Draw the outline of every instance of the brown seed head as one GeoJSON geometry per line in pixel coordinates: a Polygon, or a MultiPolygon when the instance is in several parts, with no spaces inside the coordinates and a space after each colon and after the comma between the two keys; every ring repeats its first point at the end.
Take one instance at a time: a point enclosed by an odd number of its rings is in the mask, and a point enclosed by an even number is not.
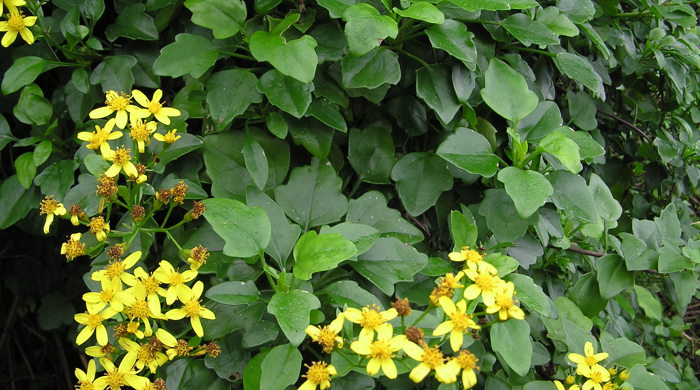
{"type": "Polygon", "coordinates": [[[412,311],[411,307],[410,306],[408,298],[398,298],[391,304],[394,309],[396,309],[398,316],[405,317],[409,315],[412,311]]]}
{"type": "Polygon", "coordinates": [[[101,175],[97,180],[97,189],[96,194],[103,198],[110,198],[117,193],[118,189],[116,183],[116,179],[101,175]]]}
{"type": "Polygon", "coordinates": [[[419,344],[423,341],[424,337],[424,333],[422,329],[421,328],[413,327],[412,326],[407,328],[405,332],[405,337],[406,335],[407,339],[415,343],[419,344]]]}
{"type": "Polygon", "coordinates": [[[184,199],[188,191],[188,187],[185,183],[184,181],[180,181],[172,189],[174,203],[175,202],[181,205],[184,201],[184,199]]]}
{"type": "Polygon", "coordinates": [[[135,222],[138,222],[142,220],[145,215],[145,208],[140,205],[134,205],[131,210],[132,218],[135,222]]]}
{"type": "Polygon", "coordinates": [[[122,245],[121,244],[117,244],[107,249],[107,254],[110,259],[114,261],[118,260],[122,257],[124,253],[124,249],[122,245]]]}
{"type": "Polygon", "coordinates": [[[206,345],[207,355],[212,358],[214,358],[218,357],[221,352],[221,348],[220,347],[216,342],[217,341],[212,341],[206,345]]]}
{"type": "Polygon", "coordinates": [[[190,213],[192,217],[192,219],[198,219],[206,211],[206,207],[204,203],[200,201],[195,201],[193,205],[193,207],[190,213]]]}

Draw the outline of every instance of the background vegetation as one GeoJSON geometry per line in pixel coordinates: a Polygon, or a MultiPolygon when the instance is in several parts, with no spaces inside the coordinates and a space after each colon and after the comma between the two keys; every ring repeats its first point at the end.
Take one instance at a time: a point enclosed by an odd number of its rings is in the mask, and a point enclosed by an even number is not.
{"type": "MultiPolygon", "coordinates": [[[[146,183],[121,182],[119,197],[141,200],[149,207],[147,222],[135,225],[131,208],[113,206],[107,245],[130,242],[144,253],[143,267],[153,270],[163,258],[185,270],[188,249],[204,244],[211,254],[197,277],[206,284],[203,302],[216,313],[217,320],[204,321],[204,340],[216,339],[222,349],[219,357],[177,359],[157,371],[170,388],[282,388],[303,382],[301,364],[316,358],[322,351],[302,333],[308,324],[327,324],[340,310],[374,303],[387,308],[394,297],[408,297],[417,317],[426,308],[437,277],[460,270],[446,256],[466,244],[495,255],[515,284],[529,331],[514,344],[527,346],[517,351],[500,346],[489,329],[467,347],[480,358],[477,389],[547,389],[572,370],[566,354],[582,352],[585,340],[610,354],[607,362],[632,374],[626,386],[639,389],[697,389],[700,305],[697,296],[700,249],[697,226],[700,142],[699,76],[700,54],[695,1],[485,0],[398,1],[304,0],[56,0],[49,2],[27,0],[19,9],[38,18],[29,29],[37,40],[30,46],[20,37],[2,52],[0,227],[3,235],[1,284],[0,385],[4,388],[72,388],[74,367],[85,369],[87,360],[74,342],[79,329],[72,316],[84,310],[83,293],[101,288],[88,275],[107,264],[106,247],[82,229],[91,254],[68,262],[58,249],[78,229],[59,217],[48,235],[42,234],[41,198],[49,194],[69,208],[79,203],[91,218],[99,213],[94,181],[110,164],[75,137],[106,121],[89,117],[90,110],[103,105],[106,91],[163,90],[163,102],[181,112],[168,126],[158,124],[158,134],[174,128],[182,138],[169,146],[153,141],[139,158],[148,167],[146,183]],[[162,209],[152,195],[183,180],[189,188],[184,204],[162,209]],[[207,198],[205,218],[186,220],[194,201],[207,198]],[[186,221],[162,232],[166,221],[186,221]]],[[[406,372],[416,363],[405,363],[397,380],[368,376],[334,354],[330,359],[339,371],[333,388],[411,388],[406,372]]],[[[6,22],[18,1],[3,0],[6,22]]],[[[425,317],[437,324],[442,316],[433,311],[425,317]]],[[[426,380],[417,387],[437,388],[438,382],[426,380]]]]}

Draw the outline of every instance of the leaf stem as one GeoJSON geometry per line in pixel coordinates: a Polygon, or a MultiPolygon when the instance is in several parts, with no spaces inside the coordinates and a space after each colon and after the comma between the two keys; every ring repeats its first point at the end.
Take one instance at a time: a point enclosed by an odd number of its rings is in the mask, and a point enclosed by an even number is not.
{"type": "Polygon", "coordinates": [[[418,62],[424,67],[429,69],[431,65],[419,57],[403,49],[398,49],[398,51],[413,59],[418,62]]]}
{"type": "Polygon", "coordinates": [[[507,49],[517,50],[527,52],[543,55],[553,58],[555,58],[557,55],[553,53],[547,51],[536,49],[510,45],[505,45],[504,48],[507,49]]]}
{"type": "Polygon", "coordinates": [[[411,326],[415,326],[435,307],[433,305],[429,305],[427,309],[415,320],[414,321],[411,326]]]}
{"type": "Polygon", "coordinates": [[[229,51],[221,50],[220,49],[219,53],[227,55],[231,57],[250,61],[255,62],[259,62],[254,57],[229,51]]]}

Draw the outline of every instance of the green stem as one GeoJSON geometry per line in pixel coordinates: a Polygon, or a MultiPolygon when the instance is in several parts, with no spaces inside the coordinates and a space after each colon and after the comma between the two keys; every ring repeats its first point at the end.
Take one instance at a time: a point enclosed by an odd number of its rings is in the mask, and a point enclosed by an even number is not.
{"type": "Polygon", "coordinates": [[[527,52],[534,53],[547,56],[552,58],[556,58],[556,54],[542,50],[536,49],[517,46],[507,45],[505,45],[504,48],[507,49],[517,50],[527,52]]]}
{"type": "Polygon", "coordinates": [[[420,322],[434,307],[435,306],[429,305],[427,309],[413,322],[411,326],[414,326],[420,322]]]}
{"type": "Polygon", "coordinates": [[[499,25],[502,23],[498,21],[485,20],[479,19],[474,19],[472,20],[463,20],[464,22],[469,23],[475,23],[486,24],[499,25]]]}
{"type": "Polygon", "coordinates": [[[650,13],[647,9],[643,11],[633,12],[624,13],[620,13],[612,15],[610,15],[610,17],[618,19],[619,18],[634,18],[636,17],[650,15],[650,13]]]}
{"type": "Polygon", "coordinates": [[[168,237],[178,249],[181,252],[183,252],[183,249],[177,241],[172,235],[169,231],[165,231],[165,233],[168,237]]]}
{"type": "Polygon", "coordinates": [[[509,167],[509,164],[499,156],[497,155],[495,155],[498,159],[501,164],[507,167],[508,165],[509,167]]]}
{"type": "Polygon", "coordinates": [[[160,226],[160,228],[164,228],[169,218],[174,207],[174,206],[171,205],[168,209],[168,211],[167,211],[163,221],[160,226]]]}
{"type": "Polygon", "coordinates": [[[419,57],[403,49],[398,49],[398,51],[402,53],[420,63],[423,67],[428,68],[430,68],[430,64],[429,64],[425,61],[419,57]]]}
{"type": "Polygon", "coordinates": [[[258,62],[257,61],[254,57],[229,51],[225,51],[221,50],[223,51],[218,51],[222,54],[228,55],[229,56],[235,58],[246,60],[254,62],[258,62]]]}
{"type": "Polygon", "coordinates": [[[267,263],[266,263],[264,255],[264,251],[261,250],[259,256],[261,263],[264,265],[263,270],[267,278],[270,285],[273,289],[276,293],[277,291],[277,286],[274,281],[272,277],[267,270],[267,263]]]}

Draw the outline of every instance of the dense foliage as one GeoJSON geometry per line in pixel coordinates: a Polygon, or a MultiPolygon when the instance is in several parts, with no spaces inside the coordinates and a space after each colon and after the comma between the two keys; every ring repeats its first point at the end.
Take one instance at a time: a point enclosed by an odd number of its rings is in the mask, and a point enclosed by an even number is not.
{"type": "Polygon", "coordinates": [[[699,389],[698,269],[700,260],[698,213],[700,177],[700,50],[695,1],[577,0],[53,0],[0,0],[2,41],[0,229],[4,229],[0,382],[3,388],[65,387],[167,389],[327,389],[584,389],[699,389]]]}

